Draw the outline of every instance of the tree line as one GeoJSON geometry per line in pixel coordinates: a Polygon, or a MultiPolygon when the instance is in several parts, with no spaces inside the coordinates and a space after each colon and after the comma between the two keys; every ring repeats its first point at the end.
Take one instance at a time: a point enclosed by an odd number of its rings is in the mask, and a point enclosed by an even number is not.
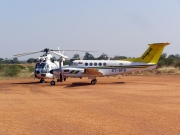
{"type": "MultiPolygon", "coordinates": [[[[178,54],[172,55],[174,54],[172,54],[168,56],[167,55],[166,53],[163,53],[160,58],[158,63],[158,67],[169,66],[179,67],[180,69],[180,55],[178,54]]],[[[98,57],[95,57],[91,54],[87,52],[86,52],[82,59],[85,60],[108,60],[106,59],[114,60],[120,60],[128,58],[129,57],[116,55],[114,57],[110,58],[107,54],[103,53],[98,57]]],[[[4,58],[0,58],[0,64],[11,64],[28,63],[33,63],[37,62],[37,59],[31,58],[27,59],[29,60],[23,61],[19,61],[18,58],[8,59],[9,58],[2,59],[4,58]]],[[[73,59],[81,59],[79,54],[74,54],[72,58],[73,59]]],[[[65,64],[68,64],[70,60],[66,60],[68,61],[65,61],[65,64]]]]}

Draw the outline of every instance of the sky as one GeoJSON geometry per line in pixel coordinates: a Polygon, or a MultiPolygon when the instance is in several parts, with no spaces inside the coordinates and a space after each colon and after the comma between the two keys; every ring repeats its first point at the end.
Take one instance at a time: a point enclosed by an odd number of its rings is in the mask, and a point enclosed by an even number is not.
{"type": "MultiPolygon", "coordinates": [[[[27,52],[39,51],[45,48],[56,49],[58,48],[68,50],[76,50],[99,51],[90,53],[97,58],[103,53],[107,54],[110,57],[114,57],[115,55],[131,57],[139,57],[147,48],[149,43],[169,42],[172,43],[163,50],[167,55],[176,54],[180,54],[180,0],[112,0],[0,0],[0,58],[11,58],[16,54],[27,52]]],[[[79,52],[64,52],[67,56],[71,57],[76,53],[83,57],[85,53],[79,52]]],[[[35,58],[43,54],[41,53],[34,55],[30,55],[25,57],[21,57],[18,59],[23,60],[29,58],[35,58]]]]}

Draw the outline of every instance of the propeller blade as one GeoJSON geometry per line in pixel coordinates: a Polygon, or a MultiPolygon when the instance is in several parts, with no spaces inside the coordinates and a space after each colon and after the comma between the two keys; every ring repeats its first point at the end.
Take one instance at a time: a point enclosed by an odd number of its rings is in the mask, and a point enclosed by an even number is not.
{"type": "Polygon", "coordinates": [[[64,58],[68,59],[69,57],[64,55],[60,53],[51,51],[51,53],[53,53],[64,58]]]}
{"type": "Polygon", "coordinates": [[[37,52],[32,52],[19,54],[14,55],[12,56],[19,57],[24,56],[37,53],[42,52],[40,51],[35,51],[37,52]]]}
{"type": "MultiPolygon", "coordinates": [[[[99,52],[97,51],[91,51],[79,50],[60,50],[63,51],[73,51],[86,52],[99,52]]],[[[58,50],[49,50],[52,51],[60,51],[58,50]]]]}

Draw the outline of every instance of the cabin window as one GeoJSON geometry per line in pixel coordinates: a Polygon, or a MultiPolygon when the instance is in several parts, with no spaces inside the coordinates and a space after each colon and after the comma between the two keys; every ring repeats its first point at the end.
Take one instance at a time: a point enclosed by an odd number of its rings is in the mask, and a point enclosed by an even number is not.
{"type": "Polygon", "coordinates": [[[78,64],[83,64],[83,62],[78,62],[78,64]]]}
{"type": "Polygon", "coordinates": [[[64,70],[64,72],[69,72],[69,70],[64,70]]]}
{"type": "Polygon", "coordinates": [[[88,63],[86,61],[85,66],[88,66],[88,63]]]}
{"type": "Polygon", "coordinates": [[[106,66],[108,64],[104,63],[103,62],[103,66],[106,66]]]}
{"type": "Polygon", "coordinates": [[[94,63],[94,66],[97,66],[97,63],[94,63]]]}
{"type": "Polygon", "coordinates": [[[102,63],[99,63],[99,66],[102,66],[102,63]]]}
{"type": "Polygon", "coordinates": [[[91,66],[94,64],[92,63],[88,64],[91,66]]]}

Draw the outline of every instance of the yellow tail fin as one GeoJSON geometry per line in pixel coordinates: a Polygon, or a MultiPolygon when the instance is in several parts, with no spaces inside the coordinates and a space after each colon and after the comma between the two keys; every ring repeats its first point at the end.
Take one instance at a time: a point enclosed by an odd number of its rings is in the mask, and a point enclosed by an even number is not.
{"type": "Polygon", "coordinates": [[[137,62],[152,63],[156,64],[158,61],[162,53],[165,46],[171,44],[167,42],[165,43],[157,43],[149,44],[148,43],[149,47],[144,53],[141,57],[135,58],[125,59],[123,59],[127,61],[128,59],[128,61],[137,62]]]}

